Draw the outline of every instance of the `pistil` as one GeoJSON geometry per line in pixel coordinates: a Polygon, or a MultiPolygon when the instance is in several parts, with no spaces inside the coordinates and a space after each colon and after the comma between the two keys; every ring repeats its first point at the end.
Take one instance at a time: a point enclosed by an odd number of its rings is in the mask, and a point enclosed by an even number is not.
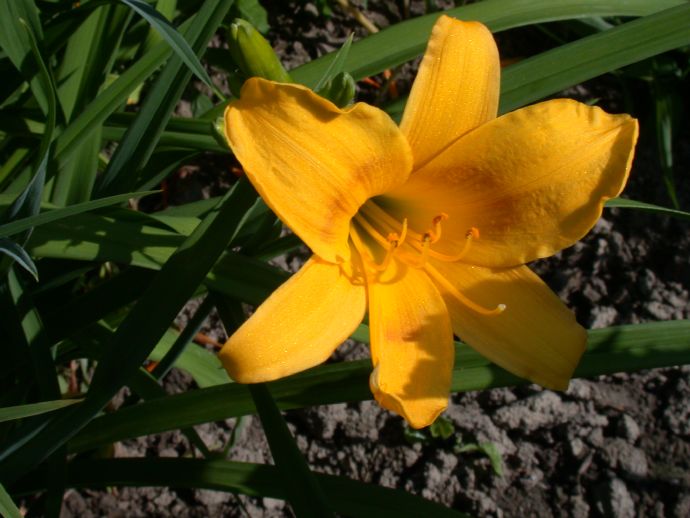
{"type": "Polygon", "coordinates": [[[431,265],[427,264],[424,268],[429,275],[454,298],[470,309],[480,314],[488,316],[493,316],[501,314],[506,308],[506,304],[498,304],[494,309],[487,309],[474,302],[465,296],[458,290],[442,275],[431,265]]]}

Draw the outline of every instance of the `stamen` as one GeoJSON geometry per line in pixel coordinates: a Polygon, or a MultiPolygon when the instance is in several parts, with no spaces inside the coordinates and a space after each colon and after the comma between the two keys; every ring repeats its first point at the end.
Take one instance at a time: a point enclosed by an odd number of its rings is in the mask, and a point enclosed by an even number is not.
{"type": "Polygon", "coordinates": [[[429,256],[445,262],[455,262],[463,259],[470,250],[472,241],[479,238],[479,230],[475,227],[471,227],[466,233],[465,237],[466,239],[460,252],[454,255],[447,255],[429,249],[429,256]]]}
{"type": "Polygon", "coordinates": [[[380,244],[385,247],[388,245],[388,240],[383,237],[361,214],[357,213],[354,218],[367,232],[370,235],[380,244]]]}
{"type": "Polygon", "coordinates": [[[428,232],[423,235],[422,242],[421,265],[422,267],[426,264],[430,250],[430,245],[433,241],[431,236],[428,232]]]}
{"type": "Polygon", "coordinates": [[[482,307],[465,296],[460,292],[442,275],[431,265],[427,264],[425,267],[425,271],[439,284],[457,300],[472,310],[480,314],[488,316],[493,316],[501,314],[506,308],[506,304],[499,304],[493,309],[489,309],[482,307]]]}
{"type": "Polygon", "coordinates": [[[407,218],[403,218],[403,224],[401,232],[400,243],[398,244],[402,245],[404,243],[407,236],[408,230],[408,222],[407,218]]]}
{"type": "Polygon", "coordinates": [[[421,241],[421,258],[417,261],[412,260],[408,257],[401,258],[405,264],[414,268],[424,268],[428,260],[428,256],[430,251],[430,244],[432,241],[432,235],[428,232],[422,236],[421,241]]]}
{"type": "MultiPolygon", "coordinates": [[[[375,220],[383,224],[392,229],[397,229],[400,224],[398,220],[397,220],[375,203],[366,203],[360,208],[360,212],[362,213],[372,220],[375,220]]],[[[414,239],[421,239],[422,235],[414,231],[408,227],[407,217],[403,221],[403,225],[407,230],[402,233],[407,234],[414,239]]]]}
{"type": "Polygon", "coordinates": [[[393,233],[389,234],[387,241],[387,248],[385,257],[381,263],[376,263],[375,261],[366,248],[356,228],[353,226],[350,233],[354,244],[360,255],[365,265],[375,272],[382,272],[386,270],[398,246],[402,243],[402,239],[397,234],[393,233]]]}

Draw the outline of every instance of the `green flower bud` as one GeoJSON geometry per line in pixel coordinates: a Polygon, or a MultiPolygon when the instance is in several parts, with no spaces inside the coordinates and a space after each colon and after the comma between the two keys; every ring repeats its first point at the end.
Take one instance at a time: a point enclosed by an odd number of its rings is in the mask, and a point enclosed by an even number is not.
{"type": "Polygon", "coordinates": [[[225,132],[225,123],[224,116],[220,116],[215,119],[213,126],[213,136],[217,143],[218,143],[225,148],[229,148],[227,138],[225,132]]]}
{"type": "Polygon", "coordinates": [[[355,94],[355,81],[349,73],[345,72],[341,72],[332,78],[320,89],[316,93],[330,100],[339,107],[344,107],[351,103],[355,94]]]}
{"type": "Polygon", "coordinates": [[[229,36],[229,48],[231,55],[245,77],[260,77],[278,82],[291,83],[291,78],[278,59],[268,41],[247,21],[240,19],[235,19],[230,27],[229,36]]]}

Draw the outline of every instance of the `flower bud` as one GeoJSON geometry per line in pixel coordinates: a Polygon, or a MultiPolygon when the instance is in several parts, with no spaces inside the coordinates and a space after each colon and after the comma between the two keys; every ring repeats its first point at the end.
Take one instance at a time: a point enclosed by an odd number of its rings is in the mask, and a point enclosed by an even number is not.
{"type": "Polygon", "coordinates": [[[229,147],[225,131],[225,120],[223,116],[218,116],[213,123],[213,132],[212,134],[217,143],[225,148],[229,148],[229,147]]]}
{"type": "Polygon", "coordinates": [[[316,93],[328,99],[341,108],[351,103],[355,94],[355,82],[352,76],[346,72],[340,72],[331,79],[320,89],[316,93]]]}
{"type": "Polygon", "coordinates": [[[235,19],[229,28],[229,50],[233,58],[243,75],[247,78],[256,76],[282,83],[291,83],[292,79],[283,67],[269,43],[250,23],[241,19],[235,19]]]}

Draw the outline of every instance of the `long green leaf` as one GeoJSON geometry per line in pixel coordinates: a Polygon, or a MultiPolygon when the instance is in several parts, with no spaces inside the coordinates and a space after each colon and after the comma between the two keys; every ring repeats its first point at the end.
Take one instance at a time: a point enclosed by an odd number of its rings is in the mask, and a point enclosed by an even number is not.
{"type": "Polygon", "coordinates": [[[38,280],[38,271],[36,266],[31,257],[22,246],[15,242],[6,238],[0,238],[0,264],[2,264],[2,255],[3,255],[15,262],[25,270],[32,275],[35,280],[38,280]]]}
{"type": "Polygon", "coordinates": [[[318,91],[337,75],[342,72],[353,40],[353,34],[351,33],[345,42],[338,51],[336,51],[334,56],[324,74],[312,88],[314,91],[318,91]]]}
{"type": "MultiPolygon", "coordinates": [[[[690,42],[688,32],[688,3],[642,18],[559,47],[507,67],[502,72],[499,113],[504,113],[554,94],[566,88],[649,57],[678,47],[690,42]]],[[[395,119],[400,121],[407,98],[401,98],[389,104],[385,110],[395,119]]]]}
{"type": "MultiPolygon", "coordinates": [[[[39,162],[32,178],[10,207],[8,213],[7,218],[11,221],[24,216],[32,216],[38,213],[43,192],[57,115],[57,101],[55,85],[51,72],[42,57],[34,31],[30,24],[21,19],[19,24],[26,31],[32,55],[39,72],[36,78],[36,84],[40,84],[40,90],[47,105],[45,130],[39,149],[39,162]]],[[[25,234],[17,239],[21,247],[14,249],[15,260],[20,259],[19,263],[37,278],[38,274],[33,261],[27,259],[22,246],[30,235],[32,229],[28,229],[25,234]]],[[[13,261],[7,261],[5,256],[0,259],[0,279],[4,276],[13,261]]],[[[7,255],[11,256],[8,252],[12,247],[5,242],[3,249],[7,255]]]]}
{"type": "Polygon", "coordinates": [[[190,297],[232,238],[245,212],[255,200],[255,194],[246,180],[238,183],[221,201],[217,211],[207,216],[190,237],[176,250],[119,327],[96,370],[89,390],[83,404],[66,410],[16,451],[9,445],[6,453],[0,453],[0,480],[13,479],[35,466],[57,449],[89,422],[107,403],[128,378],[134,374],[168,327],[181,308],[190,297]]]}
{"type": "MultiPolygon", "coordinates": [[[[72,451],[81,451],[98,447],[118,440],[250,414],[256,411],[246,386],[235,384],[228,384],[169,397],[153,402],[121,410],[116,413],[97,418],[68,445],[72,451]]],[[[576,377],[588,377],[624,371],[679,365],[690,363],[690,320],[613,327],[589,332],[588,349],[575,373],[576,377]]],[[[281,409],[298,408],[313,405],[352,402],[371,399],[368,383],[371,366],[370,361],[363,360],[321,366],[291,377],[270,383],[271,391],[281,409]]],[[[456,358],[452,386],[452,391],[461,392],[511,385],[527,382],[491,363],[465,345],[456,347],[456,358]]],[[[366,334],[359,334],[360,339],[366,338],[366,334]]]]}
{"type": "Polygon", "coordinates": [[[621,208],[641,210],[658,214],[669,216],[680,219],[690,220],[690,213],[683,211],[651,204],[644,202],[623,198],[615,198],[607,201],[606,203],[606,207],[611,208],[621,208]]]}
{"type": "MultiPolygon", "coordinates": [[[[552,0],[488,0],[444,11],[446,14],[467,20],[476,20],[486,23],[493,32],[530,24],[567,19],[597,16],[643,16],[685,3],[684,0],[659,0],[652,2],[645,0],[560,0],[556,3],[552,0]]],[[[397,24],[352,44],[344,69],[357,79],[376,74],[410,60],[422,54],[434,23],[441,14],[437,12],[397,24]]],[[[334,58],[334,54],[329,54],[289,72],[294,80],[308,85],[315,84],[324,73],[334,58]]]]}
{"type": "MultiPolygon", "coordinates": [[[[72,120],[75,113],[81,113],[84,109],[97,95],[104,86],[111,71],[126,28],[132,16],[132,12],[126,6],[112,5],[104,6],[94,11],[69,38],[61,63],[58,76],[60,101],[67,121],[72,120]]],[[[72,155],[60,161],[57,165],[59,172],[55,179],[51,200],[58,205],[69,205],[89,200],[98,170],[98,156],[102,146],[102,125],[95,125],[91,132],[86,136],[72,155]]]]}
{"type": "MultiPolygon", "coordinates": [[[[286,490],[287,496],[296,515],[302,517],[324,517],[333,516],[333,508],[323,491],[320,484],[301,453],[266,384],[261,383],[247,386],[258,411],[264,432],[274,461],[281,475],[281,484],[286,490]]],[[[231,330],[237,328],[242,322],[241,314],[231,310],[229,304],[223,303],[218,305],[218,311],[226,329],[231,330]]]]}
{"type": "Polygon", "coordinates": [[[31,26],[23,21],[18,24],[23,27],[27,33],[31,51],[38,68],[37,82],[40,83],[47,107],[45,128],[39,151],[39,161],[35,174],[27,186],[10,208],[9,213],[9,219],[12,220],[19,216],[34,215],[39,211],[46,174],[49,153],[57,118],[57,98],[55,84],[50,70],[47,66],[40,51],[36,37],[31,26]]]}
{"type": "Polygon", "coordinates": [[[115,60],[115,53],[121,42],[125,26],[133,15],[127,7],[111,4],[94,9],[79,27],[69,38],[60,65],[57,75],[59,87],[59,98],[67,120],[72,120],[75,113],[79,113],[97,94],[106,80],[115,60]]]}
{"type": "MultiPolygon", "coordinates": [[[[27,247],[34,256],[89,261],[112,261],[155,270],[160,268],[184,239],[183,235],[151,224],[148,216],[132,211],[122,211],[123,216],[100,215],[85,213],[36,228],[27,247]]],[[[208,286],[227,295],[252,304],[259,303],[288,277],[285,272],[258,260],[228,251],[217,263],[204,282],[208,286]]],[[[191,221],[189,227],[194,227],[197,222],[191,221]]]]}
{"type": "Polygon", "coordinates": [[[208,74],[199,61],[196,54],[189,45],[183,36],[171,25],[169,21],[156,10],[146,3],[140,0],[119,0],[141,15],[160,35],[171,47],[176,54],[190,69],[194,74],[212,90],[218,91],[208,74]]]}
{"type": "MultiPolygon", "coordinates": [[[[160,137],[158,147],[171,147],[228,153],[227,147],[221,146],[213,136],[213,123],[206,120],[175,117],[171,117],[160,137]]],[[[46,126],[36,119],[37,113],[21,113],[5,111],[0,119],[0,129],[17,136],[40,139],[44,132],[46,126]]],[[[136,114],[118,112],[109,116],[103,125],[102,141],[121,141],[127,130],[136,118],[136,114]]]]}
{"type": "MultiPolygon", "coordinates": [[[[112,157],[101,179],[98,190],[102,194],[110,195],[128,191],[136,184],[139,172],[147,162],[156,146],[161,133],[165,127],[192,74],[179,57],[173,57],[165,67],[149,93],[138,115],[112,157]]],[[[215,2],[205,2],[196,17],[193,25],[185,32],[185,36],[190,42],[195,53],[201,55],[232,4],[233,0],[219,0],[215,2]]]]}
{"type": "Polygon", "coordinates": [[[0,484],[0,515],[9,518],[23,518],[21,513],[7,492],[2,484],[0,484]]]}
{"type": "Polygon", "coordinates": [[[34,403],[9,407],[0,408],[0,422],[20,419],[53,411],[59,409],[81,402],[81,399],[58,399],[60,400],[45,401],[34,403]]]}
{"type": "Polygon", "coordinates": [[[32,43],[28,34],[20,20],[23,20],[38,41],[43,39],[42,29],[38,15],[38,11],[33,0],[0,0],[0,46],[15,66],[30,83],[32,91],[44,114],[48,114],[50,91],[46,89],[45,83],[39,78],[35,77],[38,71],[35,61],[28,59],[32,52],[32,43]]]}
{"type": "Polygon", "coordinates": [[[50,342],[44,329],[40,315],[35,306],[31,295],[26,289],[23,282],[16,274],[14,270],[10,270],[8,277],[8,288],[15,305],[12,325],[16,326],[19,332],[15,334],[22,337],[11,346],[25,348],[29,353],[32,363],[33,379],[38,387],[41,399],[46,400],[60,399],[60,393],[55,365],[50,347],[50,342]]]}
{"type": "Polygon", "coordinates": [[[559,91],[567,87],[649,57],[690,43],[690,5],[685,1],[682,5],[635,20],[541,54],[509,67],[503,74],[499,112],[506,112],[559,91]]]}
{"type": "MultiPolygon", "coordinates": [[[[172,459],[141,459],[81,460],[69,464],[67,479],[72,487],[137,486],[163,486],[203,488],[250,495],[285,499],[289,496],[280,484],[280,476],[276,467],[267,465],[218,460],[172,459]]],[[[316,477],[337,512],[342,515],[365,518],[417,518],[421,517],[460,518],[465,515],[406,492],[364,483],[343,477],[316,473],[316,477]]],[[[26,480],[21,489],[25,491],[38,491],[50,474],[44,471],[26,480]]]]}
{"type": "MultiPolygon", "coordinates": [[[[69,157],[97,126],[101,124],[126,101],[128,97],[137,87],[160,67],[173,52],[165,42],[160,42],[130,67],[114,82],[99,94],[75,120],[70,123],[56,141],[55,150],[55,159],[69,157]]],[[[188,20],[181,27],[189,27],[193,20],[188,20]]]]}
{"type": "MultiPolygon", "coordinates": [[[[148,400],[164,397],[168,394],[145,369],[140,368],[138,372],[130,379],[129,386],[138,396],[148,400]]],[[[182,429],[183,434],[189,439],[190,443],[196,447],[202,454],[206,458],[210,453],[204,442],[193,427],[182,429]]]]}
{"type": "Polygon", "coordinates": [[[324,517],[333,516],[331,509],[332,505],[328,501],[316,477],[309,468],[272,397],[265,384],[254,384],[249,386],[249,390],[260,417],[265,434],[275,463],[281,475],[280,484],[286,488],[287,497],[297,517],[324,517]]]}
{"type": "Polygon", "coordinates": [[[0,225],[0,237],[8,236],[22,232],[31,228],[53,222],[79,214],[118,204],[133,198],[137,198],[153,194],[160,191],[145,191],[134,193],[127,193],[77,204],[62,208],[52,210],[24,218],[15,220],[5,224],[0,225]]]}
{"type": "MultiPolygon", "coordinates": [[[[162,355],[155,360],[159,361],[151,373],[157,379],[163,378],[185,351],[196,335],[213,308],[213,301],[208,295],[196,310],[193,316],[187,323],[181,333],[177,336],[175,341],[169,349],[162,355]]],[[[195,376],[195,380],[200,387],[207,386],[204,379],[201,384],[195,376]]],[[[216,367],[220,366],[216,363],[216,367]]]]}
{"type": "MultiPolygon", "coordinates": [[[[155,368],[152,374],[161,379],[166,370],[171,366],[181,369],[190,374],[199,387],[204,388],[224,384],[231,381],[221,364],[216,354],[192,343],[197,322],[196,317],[187,325],[181,334],[169,329],[149,356],[150,360],[162,362],[161,369],[155,368]],[[185,346],[180,351],[181,343],[185,346]]],[[[207,296],[207,305],[213,308],[213,300],[207,296]]],[[[203,312],[207,308],[200,308],[203,312]]]]}

